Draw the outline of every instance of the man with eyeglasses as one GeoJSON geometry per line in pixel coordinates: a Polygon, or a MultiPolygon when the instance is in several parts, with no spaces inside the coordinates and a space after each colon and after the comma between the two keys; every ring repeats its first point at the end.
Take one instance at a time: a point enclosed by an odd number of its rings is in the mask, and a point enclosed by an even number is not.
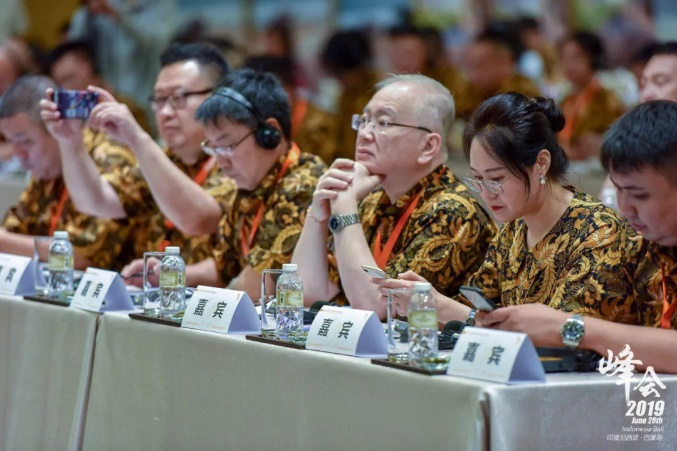
{"type": "MultiPolygon", "coordinates": [[[[54,103],[47,100],[42,100],[42,116],[51,132],[59,142],[66,181],[78,210],[95,216],[118,219],[129,218],[134,230],[131,243],[135,256],[140,257],[143,252],[162,250],[170,243],[181,248],[183,258],[189,263],[200,261],[213,255],[209,235],[216,229],[221,213],[232,200],[235,193],[235,185],[220,173],[214,159],[202,152],[200,144],[204,137],[204,128],[194,117],[197,108],[227,71],[227,63],[214,47],[202,44],[177,44],[168,48],[161,56],[162,68],[158,75],[153,95],[149,99],[156,116],[160,137],[167,147],[163,149],[141,128],[125,105],[116,101],[108,92],[99,88],[89,87],[100,95],[100,102],[91,113],[88,126],[102,131],[133,150],[139,165],[121,173],[115,181],[101,177],[93,170],[90,158],[82,152],[77,130],[83,126],[80,121],[60,119],[54,103]],[[208,188],[210,194],[199,208],[212,212],[217,219],[209,224],[200,223],[201,218],[193,214],[195,207],[194,200],[208,188]]],[[[142,268],[142,260],[137,260],[128,266],[125,274],[138,274],[142,268]]],[[[130,279],[132,283],[140,283],[140,277],[130,279]]]]}
{"type": "MultiPolygon", "coordinates": [[[[268,73],[245,69],[229,73],[209,98],[197,109],[196,117],[204,126],[208,138],[203,145],[204,152],[214,156],[222,172],[237,184],[236,199],[213,219],[220,219],[212,257],[187,267],[186,280],[188,285],[228,286],[233,289],[246,291],[253,300],[260,297],[261,275],[265,269],[280,269],[284,263],[289,263],[298,238],[319,177],[325,172],[326,167],[319,157],[303,152],[291,140],[291,108],[286,92],[278,80],[268,73]]],[[[192,215],[211,214],[201,210],[201,206],[208,201],[209,193],[203,192],[195,196],[192,215]]]]}
{"type": "Polygon", "coordinates": [[[454,101],[448,90],[439,83],[423,75],[394,75],[376,85],[377,90],[361,114],[353,116],[352,126],[357,132],[355,161],[339,158],[321,178],[314,194],[311,208],[292,261],[297,264],[305,285],[305,301],[308,306],[318,300],[335,300],[362,309],[376,311],[382,319],[386,312],[378,290],[362,266],[378,267],[391,278],[408,270],[423,273],[438,291],[453,294],[479,266],[496,229],[490,217],[464,186],[444,164],[447,157],[446,141],[454,119],[454,101]]]}

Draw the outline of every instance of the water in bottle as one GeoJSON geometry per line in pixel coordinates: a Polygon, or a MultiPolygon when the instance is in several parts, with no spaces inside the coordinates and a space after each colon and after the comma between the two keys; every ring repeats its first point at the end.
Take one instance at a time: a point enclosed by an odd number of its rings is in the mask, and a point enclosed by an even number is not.
{"type": "Polygon", "coordinates": [[[180,312],[184,312],[186,308],[185,293],[185,285],[186,269],[185,264],[180,255],[180,247],[170,246],[165,249],[165,255],[162,259],[160,269],[160,278],[159,282],[160,290],[160,315],[167,317],[173,317],[180,312]]]}
{"type": "Polygon", "coordinates": [[[409,355],[410,364],[423,367],[427,367],[430,363],[435,363],[438,355],[438,313],[436,301],[432,295],[432,288],[430,284],[426,282],[417,282],[414,286],[414,291],[409,304],[408,313],[410,338],[409,355]]]}
{"type": "Polygon", "coordinates": [[[48,260],[49,280],[49,296],[64,301],[68,301],[68,298],[73,295],[73,284],[74,256],[73,247],[69,241],[68,232],[64,231],[55,231],[49,250],[48,260]]]}
{"type": "Polygon", "coordinates": [[[282,269],[283,273],[279,276],[276,286],[276,302],[277,306],[276,323],[276,337],[281,340],[297,342],[301,342],[305,340],[303,325],[303,282],[297,271],[297,264],[284,264],[282,269]]]}

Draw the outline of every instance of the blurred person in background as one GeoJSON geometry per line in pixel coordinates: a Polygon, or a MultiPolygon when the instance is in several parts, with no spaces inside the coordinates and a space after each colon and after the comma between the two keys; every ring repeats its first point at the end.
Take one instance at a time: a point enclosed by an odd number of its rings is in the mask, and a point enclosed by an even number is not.
{"type": "MultiPolygon", "coordinates": [[[[66,230],[75,249],[75,267],[80,270],[90,266],[109,269],[120,269],[119,264],[127,257],[123,244],[129,233],[128,221],[114,221],[96,218],[78,211],[66,186],[59,153],[59,144],[48,131],[41,118],[39,104],[47,89],[56,89],[56,84],[48,76],[26,75],[12,84],[0,100],[0,129],[27,170],[31,171],[31,178],[18,203],[7,212],[0,228],[0,252],[29,256],[33,256],[34,242],[32,236],[52,236],[55,230],[66,230]]],[[[79,130],[79,138],[83,146],[83,151],[91,158],[94,172],[99,176],[113,178],[135,163],[133,155],[129,150],[113,144],[103,135],[81,126],[79,130]]],[[[117,184],[118,190],[124,182],[119,180],[117,184]]]]}
{"type": "Polygon", "coordinates": [[[493,24],[477,36],[473,42],[467,48],[465,54],[465,67],[470,87],[472,111],[483,101],[498,94],[512,91],[521,93],[529,97],[534,97],[540,95],[540,91],[536,84],[528,78],[518,72],[518,62],[524,48],[519,36],[514,29],[506,24],[493,24]]]}
{"type": "Polygon", "coordinates": [[[74,90],[87,90],[89,86],[99,86],[112,93],[118,101],[127,105],[136,120],[144,130],[153,133],[147,118],[146,111],[142,108],[131,98],[123,94],[116,93],[102,78],[98,69],[96,57],[92,45],[84,41],[69,41],[58,46],[47,55],[45,72],[63,89],[74,90]]]}
{"type": "Polygon", "coordinates": [[[655,47],[660,44],[658,42],[652,41],[638,50],[630,59],[628,68],[633,74],[636,80],[638,86],[640,86],[643,71],[645,67],[648,62],[653,56],[655,47]]]}
{"type": "Polygon", "coordinates": [[[131,96],[137,103],[153,92],[154,77],[160,69],[158,62],[160,53],[166,48],[175,31],[178,14],[177,0],[84,0],[83,5],[73,15],[68,34],[69,40],[85,40],[93,44],[97,60],[97,65],[105,82],[110,84],[116,91],[131,96]]]}
{"type": "Polygon", "coordinates": [[[558,62],[558,56],[555,47],[548,41],[544,35],[538,18],[524,16],[515,20],[514,25],[524,45],[525,49],[519,61],[519,69],[521,73],[535,81],[543,92],[547,90],[549,85],[553,84],[558,76],[557,68],[558,62]]]}
{"type": "Polygon", "coordinates": [[[262,55],[249,57],[243,64],[243,68],[249,68],[258,71],[271,73],[279,79],[288,95],[292,110],[292,138],[295,138],[308,110],[309,105],[307,100],[297,88],[294,79],[293,62],[289,57],[278,56],[262,55]]]}
{"type": "Polygon", "coordinates": [[[335,101],[330,106],[322,93],[313,99],[295,139],[300,147],[316,154],[329,165],[337,158],[354,158],[354,131],[351,126],[351,119],[353,114],[362,110],[371,97],[373,87],[379,77],[372,67],[372,54],[370,38],[367,32],[359,30],[349,30],[334,33],[325,44],[320,56],[321,63],[326,73],[337,80],[341,89],[335,101]]]}
{"type": "Polygon", "coordinates": [[[639,84],[640,88],[640,101],[644,102],[652,100],[669,100],[677,102],[677,41],[670,41],[652,46],[652,54],[643,69],[639,84]]]}
{"type": "MultiPolygon", "coordinates": [[[[10,37],[4,41],[0,47],[0,96],[15,82],[22,76],[26,74],[36,72],[36,66],[30,49],[26,43],[15,37],[10,37]]],[[[8,144],[0,132],[0,174],[19,174],[23,172],[23,167],[19,159],[15,156],[11,145],[8,144]]]]}
{"type": "MultiPolygon", "coordinates": [[[[670,41],[653,45],[650,49],[651,56],[645,64],[639,81],[640,95],[640,102],[645,102],[655,100],[666,100],[677,102],[677,41],[670,41]]],[[[619,206],[616,189],[612,182],[610,177],[607,177],[600,191],[600,198],[608,205],[618,210],[619,206]]]]}
{"type": "Polygon", "coordinates": [[[447,62],[444,46],[440,33],[436,29],[430,28],[423,29],[410,24],[405,23],[391,28],[388,33],[388,56],[390,63],[390,72],[397,74],[423,74],[440,82],[452,92],[457,110],[462,114],[466,114],[471,107],[467,94],[468,82],[457,68],[447,62]]]}
{"type": "Polygon", "coordinates": [[[564,75],[571,85],[571,92],[560,104],[566,120],[564,128],[559,135],[559,139],[571,162],[578,162],[575,169],[579,172],[589,172],[594,168],[599,168],[598,156],[602,141],[602,136],[611,124],[623,114],[624,106],[614,93],[602,86],[596,77],[596,73],[604,66],[604,48],[599,36],[589,32],[577,32],[571,34],[564,39],[560,49],[561,67],[564,75]]]}

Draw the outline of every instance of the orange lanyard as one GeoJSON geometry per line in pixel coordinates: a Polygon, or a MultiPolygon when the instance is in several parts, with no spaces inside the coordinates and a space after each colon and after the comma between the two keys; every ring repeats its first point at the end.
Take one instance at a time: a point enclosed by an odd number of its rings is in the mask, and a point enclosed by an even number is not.
{"type": "MultiPolygon", "coordinates": [[[[241,236],[241,247],[242,255],[245,256],[249,254],[253,241],[261,222],[264,211],[265,203],[263,199],[262,202],[259,206],[248,233],[245,229],[245,216],[243,216],[240,224],[241,236]]],[[[292,147],[285,160],[276,177],[273,187],[276,186],[287,171],[293,162],[298,161],[300,154],[300,150],[296,144],[292,142],[292,147]]]]}
{"type": "MultiPolygon", "coordinates": [[[[215,157],[210,157],[202,166],[192,181],[201,186],[206,179],[215,162],[215,157]]],[[[175,227],[174,223],[168,219],[165,219],[164,224],[167,231],[172,231],[175,227]]],[[[169,240],[165,239],[160,243],[160,252],[163,252],[167,246],[171,244],[169,240]]]]}
{"type": "Polygon", "coordinates": [[[574,130],[577,124],[581,111],[592,103],[594,95],[599,91],[600,87],[596,79],[593,79],[581,94],[567,102],[564,104],[565,125],[559,136],[562,141],[566,142],[570,142],[573,136],[574,130]]]}
{"type": "Polygon", "coordinates": [[[49,233],[47,234],[52,237],[56,230],[59,220],[61,217],[65,204],[69,197],[68,191],[65,186],[62,191],[60,199],[55,209],[50,221],[49,233]]]}
{"type": "MultiPolygon", "coordinates": [[[[384,270],[387,263],[391,255],[395,245],[405,226],[408,220],[413,213],[422,195],[424,188],[422,188],[411,200],[407,206],[405,212],[398,220],[391,234],[384,247],[382,249],[382,232],[381,227],[378,228],[374,247],[374,258],[377,265],[380,269],[384,270]]],[[[442,172],[434,177],[433,183],[439,179],[443,174],[442,172]]]]}
{"type": "Polygon", "coordinates": [[[671,329],[671,320],[677,308],[677,302],[673,302],[672,305],[668,302],[667,296],[665,266],[665,264],[661,261],[662,288],[663,302],[663,313],[661,318],[660,323],[661,328],[667,329],[671,329]]]}

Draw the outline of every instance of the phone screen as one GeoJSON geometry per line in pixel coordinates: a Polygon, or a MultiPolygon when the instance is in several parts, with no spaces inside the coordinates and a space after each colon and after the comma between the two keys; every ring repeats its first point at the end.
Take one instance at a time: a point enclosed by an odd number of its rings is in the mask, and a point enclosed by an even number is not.
{"type": "Polygon", "coordinates": [[[471,289],[468,287],[461,287],[460,291],[471,303],[477,310],[484,311],[491,311],[497,309],[493,302],[487,300],[480,291],[475,289],[471,289]]]}
{"type": "Polygon", "coordinates": [[[391,278],[389,275],[379,268],[374,267],[366,265],[362,265],[362,269],[367,273],[373,278],[387,279],[391,278]]]}

